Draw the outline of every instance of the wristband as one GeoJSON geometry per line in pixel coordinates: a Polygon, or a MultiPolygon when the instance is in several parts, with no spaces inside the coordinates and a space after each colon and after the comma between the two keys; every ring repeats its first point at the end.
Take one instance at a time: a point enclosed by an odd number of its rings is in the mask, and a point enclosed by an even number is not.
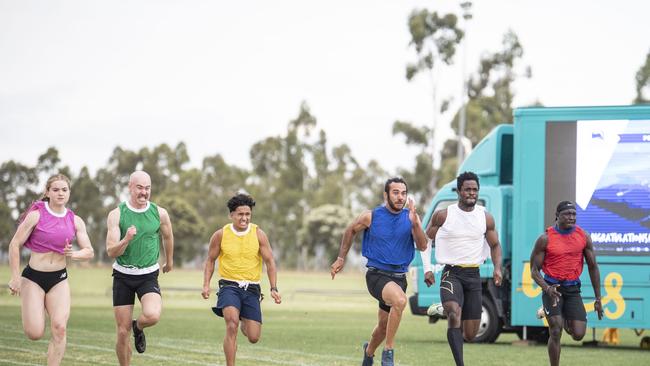
{"type": "Polygon", "coordinates": [[[271,292],[276,291],[274,292],[278,292],[278,291],[277,287],[271,287],[270,290],[271,292]]]}
{"type": "Polygon", "coordinates": [[[345,259],[344,258],[339,256],[338,258],[337,256],[337,260],[339,260],[339,259],[343,261],[345,261],[345,259]]]}

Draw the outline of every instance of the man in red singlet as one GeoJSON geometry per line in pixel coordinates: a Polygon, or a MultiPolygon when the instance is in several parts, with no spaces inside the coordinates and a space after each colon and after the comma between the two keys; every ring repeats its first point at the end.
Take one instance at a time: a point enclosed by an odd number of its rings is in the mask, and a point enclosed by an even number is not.
{"type": "Polygon", "coordinates": [[[576,211],[574,203],[567,201],[562,201],[557,205],[556,214],[556,225],[548,228],[537,240],[530,258],[532,278],[542,289],[543,308],[549,327],[548,353],[551,366],[559,365],[560,353],[560,340],[563,328],[577,341],[581,340],[585,335],[587,318],[583,301],[580,292],[581,284],[579,278],[583,270],[584,262],[586,260],[595,298],[594,307],[600,321],[603,314],[600,289],[600,275],[590,235],[576,225],[576,211]],[[540,272],[540,268],[544,272],[544,276],[540,272]]]}

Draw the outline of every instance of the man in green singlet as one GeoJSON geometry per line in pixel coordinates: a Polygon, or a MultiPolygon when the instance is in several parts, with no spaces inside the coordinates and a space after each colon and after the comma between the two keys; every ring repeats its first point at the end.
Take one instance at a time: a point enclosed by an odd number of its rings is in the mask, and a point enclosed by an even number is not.
{"type": "Polygon", "coordinates": [[[149,201],[151,192],[151,179],[145,171],[137,171],[131,174],[128,187],[130,198],[109,213],[107,224],[107,252],[110,257],[116,259],[113,265],[113,303],[117,329],[116,355],[121,366],[129,366],[132,353],[128,336],[133,331],[135,347],[140,354],[146,350],[146,342],[143,329],[154,325],[159,321],[162,305],[161,291],[158,283],[160,246],[160,240],[162,236],[165,253],[165,262],[163,266],[163,273],[171,272],[173,265],[173,237],[171,221],[166,210],[149,201]],[[133,310],[136,293],[142,305],[142,312],[137,319],[133,319],[133,310]]]}

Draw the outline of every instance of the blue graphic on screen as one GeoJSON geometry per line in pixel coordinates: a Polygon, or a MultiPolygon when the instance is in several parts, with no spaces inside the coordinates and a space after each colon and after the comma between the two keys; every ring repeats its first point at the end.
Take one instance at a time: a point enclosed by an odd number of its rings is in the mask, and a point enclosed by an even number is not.
{"type": "Polygon", "coordinates": [[[630,121],[623,123],[614,123],[624,121],[578,121],[578,133],[583,132],[577,137],[576,166],[576,180],[577,224],[591,233],[592,242],[597,253],[612,255],[650,255],[650,121],[630,121]]]}

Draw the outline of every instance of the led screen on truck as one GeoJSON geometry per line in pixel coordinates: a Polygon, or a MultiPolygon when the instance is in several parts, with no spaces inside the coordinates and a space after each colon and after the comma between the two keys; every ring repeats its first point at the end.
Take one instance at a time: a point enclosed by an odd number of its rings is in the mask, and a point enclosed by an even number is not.
{"type": "Polygon", "coordinates": [[[593,120],[588,121],[548,122],[546,129],[546,155],[545,220],[547,225],[553,225],[555,206],[559,201],[567,199],[577,203],[577,224],[590,233],[595,249],[599,255],[650,255],[650,120],[593,120]]]}

